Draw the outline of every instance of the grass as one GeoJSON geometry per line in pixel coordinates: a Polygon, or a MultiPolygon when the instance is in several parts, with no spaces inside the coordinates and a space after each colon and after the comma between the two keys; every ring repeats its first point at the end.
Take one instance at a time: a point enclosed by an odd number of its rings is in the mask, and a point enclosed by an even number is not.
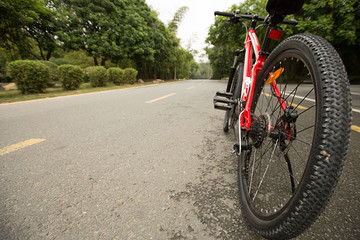
{"type": "MultiPolygon", "coordinates": [[[[114,90],[130,88],[151,85],[155,84],[152,82],[146,82],[144,83],[136,83],[132,85],[128,84],[118,86],[114,85],[109,85],[105,87],[100,87],[94,88],[88,83],[83,83],[78,90],[68,91],[64,90],[61,88],[48,88],[45,93],[35,94],[27,94],[23,95],[19,90],[14,90],[0,91],[0,103],[8,103],[26,101],[40,99],[50,98],[62,96],[74,95],[88,93],[114,90]]],[[[165,81],[168,82],[174,82],[172,81],[165,81]]]]}

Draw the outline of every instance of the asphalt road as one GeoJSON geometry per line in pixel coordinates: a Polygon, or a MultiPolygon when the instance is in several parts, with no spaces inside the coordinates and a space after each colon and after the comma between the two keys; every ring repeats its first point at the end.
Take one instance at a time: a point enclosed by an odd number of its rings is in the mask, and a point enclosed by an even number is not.
{"type": "MultiPolygon", "coordinates": [[[[0,239],[245,239],[262,239],[249,228],[244,221],[238,202],[236,160],[232,152],[232,138],[222,132],[223,112],[213,109],[212,100],[215,92],[225,88],[225,81],[197,80],[139,88],[72,96],[12,104],[0,104],[0,239]]],[[[360,132],[352,130],[348,157],[340,181],[328,206],[317,222],[297,239],[360,239],[360,203],[359,148],[360,132]]],[[[360,126],[360,86],[353,86],[353,103],[353,122],[354,126],[360,126]]]]}

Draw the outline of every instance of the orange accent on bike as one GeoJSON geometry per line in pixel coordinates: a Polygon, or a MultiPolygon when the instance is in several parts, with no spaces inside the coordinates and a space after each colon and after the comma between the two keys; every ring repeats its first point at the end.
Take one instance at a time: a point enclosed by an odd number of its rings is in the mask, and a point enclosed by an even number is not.
{"type": "Polygon", "coordinates": [[[270,74],[269,78],[267,79],[266,84],[269,84],[276,80],[283,72],[284,70],[284,68],[281,68],[275,71],[275,72],[270,74]]]}

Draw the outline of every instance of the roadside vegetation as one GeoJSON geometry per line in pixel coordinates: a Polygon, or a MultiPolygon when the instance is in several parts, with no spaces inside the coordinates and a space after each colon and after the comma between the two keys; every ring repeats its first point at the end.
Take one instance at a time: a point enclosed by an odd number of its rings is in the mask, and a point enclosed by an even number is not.
{"type": "MultiPolygon", "coordinates": [[[[360,73],[359,69],[360,63],[360,38],[358,37],[360,30],[360,26],[359,22],[360,16],[360,6],[358,0],[336,0],[332,1],[320,0],[307,0],[298,14],[286,16],[289,19],[295,19],[299,21],[298,26],[280,25],[283,31],[281,40],[294,34],[304,32],[312,33],[320,36],[328,40],[335,48],[339,53],[346,67],[351,83],[356,83],[360,84],[360,73]]],[[[219,79],[227,76],[229,72],[228,67],[232,65],[233,57],[232,52],[236,49],[241,49],[245,38],[246,30],[242,24],[234,24],[224,21],[227,18],[221,17],[217,17],[215,23],[210,27],[208,35],[207,42],[212,45],[206,49],[211,65],[213,72],[212,78],[219,79]]],[[[238,5],[234,5],[227,11],[232,12],[238,10],[242,13],[252,12],[261,16],[268,16],[265,7],[268,0],[245,0],[238,5]]],[[[257,31],[261,43],[264,33],[264,28],[257,31]]],[[[273,46],[278,42],[273,42],[273,46]]]]}
{"type": "MultiPolygon", "coordinates": [[[[197,78],[209,78],[211,73],[209,64],[197,63],[194,58],[196,51],[183,48],[177,35],[177,30],[188,9],[187,7],[182,7],[174,14],[174,18],[169,23],[165,24],[158,19],[158,14],[147,5],[145,1],[119,0],[115,1],[105,0],[98,1],[80,0],[34,0],[12,1],[0,1],[0,83],[16,83],[19,93],[26,95],[38,94],[42,96],[64,91],[73,91],[69,95],[79,91],[90,91],[88,87],[105,89],[109,87],[120,88],[134,84],[140,79],[148,82],[153,79],[162,79],[167,80],[197,78]]],[[[10,92],[0,95],[14,96],[15,92],[10,92]]]]}
{"type": "Polygon", "coordinates": [[[111,83],[107,83],[106,87],[92,87],[90,83],[82,83],[78,89],[71,91],[65,90],[59,87],[53,87],[47,88],[44,93],[30,94],[22,94],[21,91],[14,89],[4,91],[0,91],[0,103],[9,103],[25,101],[41,99],[57,97],[73,95],[89,93],[115,90],[145,86],[149,86],[155,84],[170,83],[175,81],[173,80],[168,80],[164,81],[149,81],[142,83],[143,82],[138,82],[131,84],[115,85],[111,83]]]}

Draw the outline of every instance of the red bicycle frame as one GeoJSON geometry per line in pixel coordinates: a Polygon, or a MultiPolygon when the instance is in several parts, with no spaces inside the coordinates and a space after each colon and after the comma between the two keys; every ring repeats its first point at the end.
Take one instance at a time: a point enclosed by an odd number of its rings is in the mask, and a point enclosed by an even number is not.
{"type": "Polygon", "coordinates": [[[244,45],[245,53],[244,68],[243,77],[243,81],[241,93],[241,101],[246,103],[245,108],[243,112],[239,117],[241,118],[240,125],[240,129],[246,126],[246,130],[249,130],[251,123],[251,114],[250,110],[253,98],[255,82],[258,75],[260,71],[263,66],[266,59],[267,54],[260,54],[261,48],[257,37],[254,29],[249,29],[245,42],[245,47],[244,45]],[[252,60],[253,50],[254,51],[256,63],[252,66],[252,60]]]}
{"type": "MultiPolygon", "coordinates": [[[[241,93],[241,102],[245,102],[245,108],[240,114],[240,129],[246,128],[246,131],[248,131],[251,125],[251,108],[256,80],[260,71],[264,64],[267,56],[267,54],[261,53],[261,48],[257,37],[254,29],[249,29],[245,42],[245,47],[244,45],[245,53],[244,68],[243,77],[243,81],[241,93]],[[252,65],[252,58],[254,52],[255,58],[255,63],[256,64],[252,65]]],[[[287,107],[286,101],[282,98],[279,90],[277,86],[275,81],[271,81],[271,86],[284,112],[287,107]]],[[[280,39],[281,33],[280,31],[273,29],[269,31],[268,37],[271,39],[280,39]]]]}

